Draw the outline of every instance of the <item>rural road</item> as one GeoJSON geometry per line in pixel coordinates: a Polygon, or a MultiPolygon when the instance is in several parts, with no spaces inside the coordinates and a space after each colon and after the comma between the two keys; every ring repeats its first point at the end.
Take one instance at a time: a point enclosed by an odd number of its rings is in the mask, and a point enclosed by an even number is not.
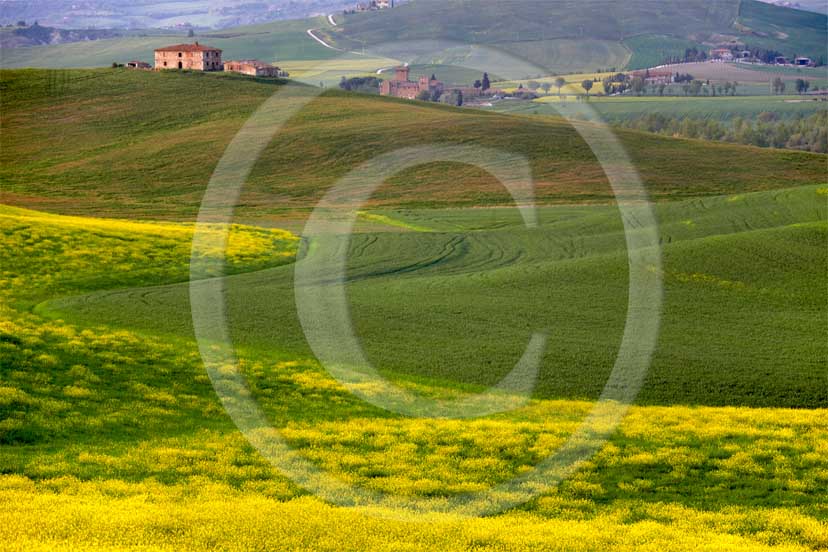
{"type": "Polygon", "coordinates": [[[338,51],[345,51],[328,44],[324,41],[315,35],[313,29],[308,29],[307,34],[314,40],[327,48],[338,51]]]}
{"type": "Polygon", "coordinates": [[[338,25],[334,19],[333,16],[333,14],[330,14],[327,16],[328,20],[332,26],[338,26],[338,25]]]}
{"type": "MultiPolygon", "coordinates": [[[[376,74],[381,74],[386,70],[391,68],[381,68],[376,71],[376,74]]],[[[410,63],[406,62],[404,64],[405,67],[408,67],[410,63]]]]}

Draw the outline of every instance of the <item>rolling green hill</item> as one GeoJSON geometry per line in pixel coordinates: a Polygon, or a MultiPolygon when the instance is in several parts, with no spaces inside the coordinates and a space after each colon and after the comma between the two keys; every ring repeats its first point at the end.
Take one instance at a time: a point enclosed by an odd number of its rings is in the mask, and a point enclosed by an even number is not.
{"type": "MultiPolygon", "coordinates": [[[[817,58],[825,55],[826,15],[779,7],[751,0],[696,0],[668,3],[652,0],[636,0],[620,2],[605,0],[578,1],[514,0],[491,2],[484,0],[415,0],[394,10],[348,16],[340,26],[324,31],[330,38],[345,47],[366,44],[381,52],[405,59],[418,56],[418,41],[436,41],[436,50],[448,49],[451,41],[461,44],[486,45],[509,52],[518,58],[542,67],[548,72],[571,70],[593,71],[600,68],[625,66],[629,58],[622,58],[620,51],[629,50],[631,69],[658,64],[668,55],[682,54],[685,48],[713,44],[731,39],[745,42],[750,45],[776,49],[788,55],[799,54],[817,58]],[[574,41],[582,46],[580,50],[560,51],[565,41],[574,41]]],[[[492,71],[503,74],[499,66],[492,71]]]]}
{"type": "MultiPolygon", "coordinates": [[[[415,0],[390,10],[336,16],[339,23],[335,28],[324,17],[268,23],[200,34],[195,39],[225,49],[225,58],[257,58],[270,61],[331,59],[341,54],[316,42],[305,33],[309,28],[346,51],[367,52],[420,65],[456,65],[513,79],[556,73],[590,72],[610,68],[640,68],[659,64],[665,57],[683,54],[685,48],[695,47],[703,50],[721,42],[738,41],[756,47],[775,49],[787,55],[806,55],[817,59],[825,56],[827,16],[775,6],[752,0],[691,0],[666,4],[656,0],[635,0],[619,2],[608,0],[528,0],[415,0]]],[[[58,45],[5,49],[0,54],[3,67],[94,67],[136,59],[150,60],[154,48],[187,39],[181,34],[152,32],[149,36],[128,35],[116,39],[58,45]]]]}
{"type": "MultiPolygon", "coordinates": [[[[633,216],[622,221],[600,165],[574,127],[560,119],[523,117],[330,91],[302,106],[263,152],[238,200],[237,221],[229,233],[226,276],[208,282],[220,286],[238,362],[206,367],[193,336],[188,282],[195,213],[216,163],[239,128],[274,92],[289,92],[269,109],[292,108],[314,91],[297,83],[204,73],[29,69],[0,71],[0,204],[0,257],[0,541],[20,550],[146,549],[156,550],[493,551],[658,551],[807,552],[827,547],[828,405],[825,266],[828,261],[828,202],[824,155],[672,139],[635,132],[618,133],[655,201],[661,261],[644,267],[649,281],[664,280],[658,340],[644,387],[617,427],[595,427],[606,440],[558,483],[531,485],[537,496],[513,509],[486,516],[407,512],[352,499],[350,489],[441,506],[525,475],[560,450],[595,405],[625,329],[631,271],[624,227],[640,228],[633,216]],[[336,180],[363,162],[399,148],[425,144],[478,144],[526,156],[537,182],[537,226],[528,228],[504,191],[488,174],[460,163],[432,163],[403,172],[385,182],[362,213],[348,249],[346,286],[352,319],[369,358],[388,379],[425,399],[458,399],[491,383],[513,366],[534,330],[549,334],[532,400],[516,410],[473,419],[417,418],[378,408],[336,381],[312,354],[298,322],[294,275],[323,239],[298,232],[311,207],[336,180]],[[269,444],[264,452],[243,434],[228,414],[236,398],[254,398],[266,422],[255,431],[269,444]],[[325,496],[292,470],[302,463],[338,479],[336,491],[325,496]]],[[[218,260],[216,248],[198,252],[218,260]]]]}
{"type": "Polygon", "coordinates": [[[122,63],[135,59],[153,62],[153,49],[160,47],[195,40],[224,50],[223,59],[244,59],[255,58],[271,62],[288,59],[293,60],[326,59],[339,55],[336,51],[326,48],[306,35],[307,29],[325,25],[325,17],[303,20],[280,21],[200,34],[188,39],[184,33],[164,33],[153,32],[146,36],[127,36],[111,39],[55,45],[5,49],[0,53],[0,65],[5,68],[26,67],[64,68],[109,66],[116,61],[122,63]]]}
{"type": "MultiPolygon", "coordinates": [[[[536,395],[545,398],[597,399],[612,368],[627,311],[627,260],[623,230],[616,206],[560,206],[541,209],[538,229],[526,230],[516,209],[422,210],[380,210],[386,219],[420,231],[365,233],[355,236],[349,253],[348,296],[356,326],[372,361],[392,376],[461,383],[483,389],[506,375],[524,349],[529,328],[554,328],[554,337],[545,355],[536,395]],[[525,305],[528,296],[539,300],[525,305]]],[[[658,205],[667,302],[659,347],[638,402],[653,404],[747,405],[828,408],[828,387],[820,360],[828,355],[822,323],[828,290],[812,284],[822,278],[828,258],[828,206],[816,185],[796,189],[665,203],[658,205]]],[[[228,278],[224,286],[235,346],[247,351],[273,351],[290,358],[312,357],[293,306],[293,266],[228,278]]],[[[192,334],[188,283],[176,286],[109,291],[53,303],[43,310],[84,325],[98,323],[189,338],[192,334]]]]}
{"type": "MultiPolygon", "coordinates": [[[[95,213],[101,216],[152,217],[191,219],[196,213],[204,188],[229,141],[262,102],[276,92],[280,84],[223,74],[138,72],[121,69],[65,71],[19,70],[3,72],[2,126],[0,155],[3,202],[67,213],[95,213]]],[[[569,123],[558,120],[538,120],[329,90],[298,113],[263,152],[243,191],[239,214],[261,218],[303,217],[326,188],[357,165],[381,153],[424,143],[471,143],[515,152],[530,158],[540,202],[611,201],[609,185],[592,152],[569,123]]],[[[633,132],[618,133],[654,199],[704,196],[818,183],[824,180],[824,158],[818,155],[671,139],[633,132]]],[[[399,174],[377,193],[371,203],[389,206],[447,206],[512,204],[504,189],[489,176],[470,166],[436,164],[399,174]]],[[[291,84],[300,95],[307,89],[291,84]]]]}

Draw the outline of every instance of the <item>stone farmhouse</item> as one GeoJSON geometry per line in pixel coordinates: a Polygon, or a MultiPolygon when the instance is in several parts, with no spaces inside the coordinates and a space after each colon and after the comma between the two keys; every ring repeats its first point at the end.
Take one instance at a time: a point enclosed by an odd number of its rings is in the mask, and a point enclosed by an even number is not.
{"type": "Polygon", "coordinates": [[[630,73],[631,77],[639,77],[644,79],[647,84],[669,84],[675,82],[675,76],[673,72],[669,70],[665,70],[647,69],[645,70],[637,70],[630,73]]]}
{"type": "Polygon", "coordinates": [[[234,72],[257,77],[286,77],[290,75],[278,67],[272,65],[258,60],[242,60],[238,61],[228,61],[224,62],[224,71],[229,72],[234,72]]]}
{"type": "Polygon", "coordinates": [[[402,66],[395,69],[395,76],[389,80],[384,80],[380,85],[380,94],[384,96],[391,96],[408,99],[416,99],[419,94],[424,91],[434,92],[438,91],[442,93],[444,90],[444,84],[435,78],[430,79],[425,76],[420,77],[419,81],[409,81],[410,69],[406,66],[402,66]]]}
{"type": "Polygon", "coordinates": [[[715,48],[710,51],[709,57],[714,60],[716,59],[726,61],[733,61],[734,57],[733,53],[730,48],[715,48]]]}
{"type": "Polygon", "coordinates": [[[202,71],[223,71],[223,66],[221,58],[223,50],[201,45],[197,41],[193,44],[181,44],[155,49],[155,70],[172,69],[182,69],[202,71]]]}
{"type": "Polygon", "coordinates": [[[394,77],[389,80],[385,80],[380,83],[380,94],[384,96],[392,96],[407,99],[417,99],[419,94],[426,91],[433,95],[437,94],[441,95],[455,93],[461,93],[463,98],[472,98],[479,97],[486,93],[502,93],[502,91],[492,89],[485,91],[480,88],[459,86],[448,86],[434,76],[430,78],[422,76],[416,81],[410,81],[410,69],[406,66],[396,67],[394,77]]]}

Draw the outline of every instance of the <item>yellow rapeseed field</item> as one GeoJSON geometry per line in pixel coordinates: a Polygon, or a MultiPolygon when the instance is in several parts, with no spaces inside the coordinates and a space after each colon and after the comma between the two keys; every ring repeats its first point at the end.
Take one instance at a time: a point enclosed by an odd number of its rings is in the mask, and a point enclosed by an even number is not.
{"type": "MultiPolygon", "coordinates": [[[[0,230],[5,238],[0,276],[0,414],[0,550],[316,550],[347,551],[515,550],[796,551],[828,549],[828,410],[681,406],[634,406],[611,440],[570,479],[525,505],[501,515],[469,519],[435,513],[415,522],[394,519],[395,512],[335,507],[307,494],[249,445],[224,412],[192,342],[103,327],[80,327],[68,321],[45,318],[32,308],[36,302],[66,294],[187,278],[192,225],[62,217],[1,207],[0,230]]],[[[472,421],[407,419],[364,407],[312,359],[286,359],[240,350],[241,364],[251,392],[289,444],[320,468],[355,486],[405,497],[451,496],[485,489],[524,472],[557,449],[592,406],[589,401],[538,400],[517,411],[472,421]]],[[[285,231],[233,227],[229,263],[240,271],[291,261],[298,239],[285,231]]],[[[419,382],[408,385],[432,395],[454,392],[419,382]]],[[[675,278],[708,279],[704,274],[672,274],[675,278]]]]}

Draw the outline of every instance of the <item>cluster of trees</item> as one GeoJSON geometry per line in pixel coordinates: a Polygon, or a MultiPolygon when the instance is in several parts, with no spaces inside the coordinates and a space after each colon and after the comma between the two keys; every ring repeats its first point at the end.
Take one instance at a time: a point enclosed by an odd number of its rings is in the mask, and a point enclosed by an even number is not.
{"type": "Polygon", "coordinates": [[[803,79],[797,79],[795,83],[795,88],[799,94],[805,94],[810,87],[811,82],[803,79]]]}
{"type": "Polygon", "coordinates": [[[781,57],[784,55],[780,52],[775,50],[769,49],[750,47],[746,47],[746,51],[747,50],[751,52],[751,56],[761,62],[770,64],[775,63],[776,57],[781,57]]]}
{"type": "MultiPolygon", "coordinates": [[[[780,95],[785,93],[787,87],[787,83],[777,76],[772,82],[772,89],[774,94],[778,94],[780,95]]],[[[811,82],[804,79],[796,79],[794,86],[795,89],[798,94],[805,94],[811,88],[811,82]]]]}
{"type": "Polygon", "coordinates": [[[685,49],[684,55],[674,55],[665,57],[663,61],[664,64],[672,64],[705,61],[708,59],[707,51],[699,50],[695,47],[685,49]]]}
{"type": "Polygon", "coordinates": [[[484,72],[482,79],[477,80],[473,83],[473,87],[479,89],[483,91],[489,90],[491,87],[490,79],[488,73],[484,72]]]}
{"type": "MultiPolygon", "coordinates": [[[[663,61],[664,64],[671,64],[695,62],[706,61],[709,57],[706,51],[693,47],[685,49],[684,55],[666,56],[663,61]]],[[[745,51],[750,52],[750,57],[760,62],[768,64],[774,64],[777,57],[786,57],[783,53],[776,50],[750,46],[745,46],[743,50],[739,47],[738,52],[745,51]]],[[[825,64],[825,59],[822,55],[816,62],[817,67],[825,64]]],[[[730,51],[737,53],[735,46],[730,51]]]]}
{"type": "Polygon", "coordinates": [[[444,91],[436,88],[434,89],[421,91],[417,96],[417,100],[424,101],[439,102],[457,106],[462,106],[464,102],[464,98],[461,90],[451,89],[444,91]]]}
{"type": "Polygon", "coordinates": [[[616,122],[619,126],[671,136],[723,141],[763,147],[788,148],[828,154],[828,111],[822,111],[810,116],[802,116],[791,119],[780,119],[776,113],[764,112],[753,120],[736,117],[730,123],[712,119],[678,117],[662,114],[649,114],[635,119],[616,122]]]}
{"type": "Polygon", "coordinates": [[[343,76],[339,84],[339,87],[344,90],[372,94],[378,94],[381,81],[381,79],[374,77],[359,77],[347,78],[343,76]]]}

